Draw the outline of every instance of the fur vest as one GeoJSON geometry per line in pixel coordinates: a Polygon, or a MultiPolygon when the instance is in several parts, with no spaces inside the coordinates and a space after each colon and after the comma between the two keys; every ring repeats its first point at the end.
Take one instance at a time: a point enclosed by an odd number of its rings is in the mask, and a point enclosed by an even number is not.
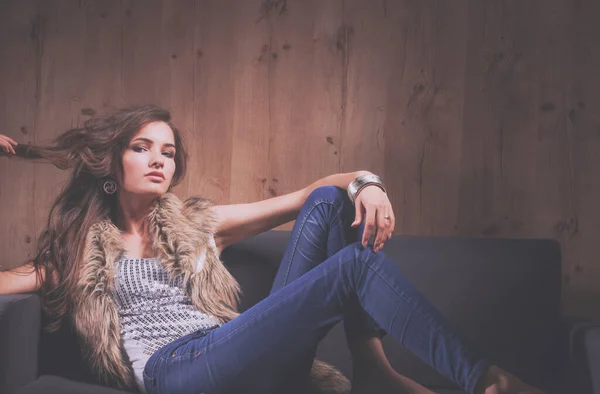
{"type": "MultiPolygon", "coordinates": [[[[216,249],[209,241],[214,220],[210,200],[194,197],[182,201],[171,192],[157,198],[148,218],[148,232],[153,250],[157,251],[164,269],[172,276],[180,275],[195,308],[202,312],[215,316],[223,323],[235,318],[238,314],[236,310],[240,290],[239,285],[223,264],[216,249]],[[201,255],[205,255],[203,267],[196,272],[195,268],[201,255]]],[[[118,309],[112,297],[114,287],[115,263],[126,251],[119,229],[108,219],[93,224],[89,229],[79,266],[79,279],[73,307],[73,323],[85,359],[100,382],[106,385],[131,391],[137,391],[133,371],[121,342],[118,309]]],[[[350,384],[347,379],[333,367],[315,360],[310,377],[310,393],[349,393],[350,384]]]]}

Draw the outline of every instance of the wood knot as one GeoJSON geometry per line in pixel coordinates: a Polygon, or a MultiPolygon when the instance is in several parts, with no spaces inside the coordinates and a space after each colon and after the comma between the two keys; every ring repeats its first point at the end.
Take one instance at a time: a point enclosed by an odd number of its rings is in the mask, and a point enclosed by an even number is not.
{"type": "Polygon", "coordinates": [[[556,108],[554,104],[551,102],[546,102],[542,104],[540,108],[542,112],[554,112],[556,108]]]}
{"type": "Polygon", "coordinates": [[[96,112],[93,108],[82,108],[80,111],[81,114],[87,116],[93,116],[97,113],[96,112]]]}

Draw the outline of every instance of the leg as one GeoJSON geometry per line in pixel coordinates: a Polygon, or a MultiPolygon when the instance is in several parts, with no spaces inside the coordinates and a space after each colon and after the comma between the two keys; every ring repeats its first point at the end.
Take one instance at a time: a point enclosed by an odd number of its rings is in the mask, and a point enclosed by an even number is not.
{"type": "MultiPolygon", "coordinates": [[[[271,294],[300,277],[349,244],[362,238],[364,223],[357,229],[350,227],[355,212],[354,207],[344,190],[331,186],[316,188],[308,197],[298,215],[272,288],[271,294]]],[[[355,300],[354,307],[348,308],[344,316],[344,326],[348,343],[353,359],[353,392],[365,391],[374,382],[384,382],[386,386],[397,392],[400,387],[412,392],[431,392],[425,388],[395,372],[385,356],[381,342],[384,333],[355,300]]],[[[303,379],[309,372],[316,348],[307,359],[300,361],[298,366],[291,369],[298,375],[289,379],[303,379]]],[[[378,392],[386,391],[383,386],[378,392]]]]}
{"type": "Polygon", "coordinates": [[[287,387],[284,372],[307,355],[305,349],[313,349],[334,325],[343,319],[345,310],[356,298],[362,307],[387,333],[441,373],[454,381],[469,392],[475,392],[475,386],[488,368],[488,363],[467,348],[455,332],[450,329],[447,322],[419,292],[405,279],[395,263],[381,252],[374,255],[371,249],[353,243],[302,276],[252,307],[233,320],[204,336],[166,346],[151,357],[145,370],[147,387],[150,392],[184,393],[188,392],[223,393],[276,393],[287,387]]]}
{"type": "MultiPolygon", "coordinates": [[[[308,197],[300,211],[291,234],[290,239],[272,287],[271,294],[300,277],[351,243],[357,241],[364,230],[364,224],[358,229],[351,228],[350,224],[353,219],[354,208],[342,189],[328,186],[315,189],[308,197]]],[[[350,345],[359,338],[384,335],[382,331],[370,317],[361,309],[356,300],[356,308],[350,308],[345,318],[348,341],[350,345]]]]}

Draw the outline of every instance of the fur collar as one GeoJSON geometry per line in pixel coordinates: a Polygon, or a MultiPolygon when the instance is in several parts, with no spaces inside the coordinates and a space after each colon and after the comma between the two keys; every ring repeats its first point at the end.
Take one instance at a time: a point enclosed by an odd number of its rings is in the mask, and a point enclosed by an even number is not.
{"type": "MultiPolygon", "coordinates": [[[[236,317],[240,290],[239,285],[220,260],[217,249],[209,242],[212,231],[213,217],[210,200],[194,197],[182,201],[171,192],[157,198],[148,218],[148,231],[153,249],[157,251],[165,270],[172,276],[180,275],[195,307],[202,312],[215,316],[223,323],[236,317]],[[195,267],[203,261],[201,255],[205,255],[202,268],[195,267]]],[[[120,232],[110,220],[105,220],[93,224],[88,231],[83,252],[79,261],[79,279],[73,309],[73,322],[85,358],[101,383],[117,388],[133,391],[137,391],[133,372],[121,343],[118,310],[113,300],[115,263],[126,252],[120,232]]],[[[316,380],[314,393],[343,393],[350,387],[344,376],[325,364],[316,362],[313,367],[312,380],[316,380]],[[337,382],[335,391],[325,390],[326,386],[332,386],[332,382],[337,382]]]]}

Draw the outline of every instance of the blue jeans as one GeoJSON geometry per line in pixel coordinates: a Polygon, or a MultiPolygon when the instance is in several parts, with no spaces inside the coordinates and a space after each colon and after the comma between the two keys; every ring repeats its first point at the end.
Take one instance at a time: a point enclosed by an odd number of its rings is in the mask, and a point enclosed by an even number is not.
{"type": "Polygon", "coordinates": [[[470,393],[490,364],[467,345],[428,300],[411,285],[394,262],[382,252],[374,253],[371,247],[363,247],[357,240],[364,228],[352,229],[349,224],[354,220],[354,208],[342,189],[328,186],[318,188],[311,193],[299,213],[270,295],[234,319],[215,329],[200,330],[178,339],[158,350],[151,356],[144,370],[144,384],[148,393],[262,394],[289,393],[294,389],[300,394],[305,387],[317,345],[334,325],[344,320],[348,343],[371,335],[380,335],[384,331],[435,369],[470,393]]]}

